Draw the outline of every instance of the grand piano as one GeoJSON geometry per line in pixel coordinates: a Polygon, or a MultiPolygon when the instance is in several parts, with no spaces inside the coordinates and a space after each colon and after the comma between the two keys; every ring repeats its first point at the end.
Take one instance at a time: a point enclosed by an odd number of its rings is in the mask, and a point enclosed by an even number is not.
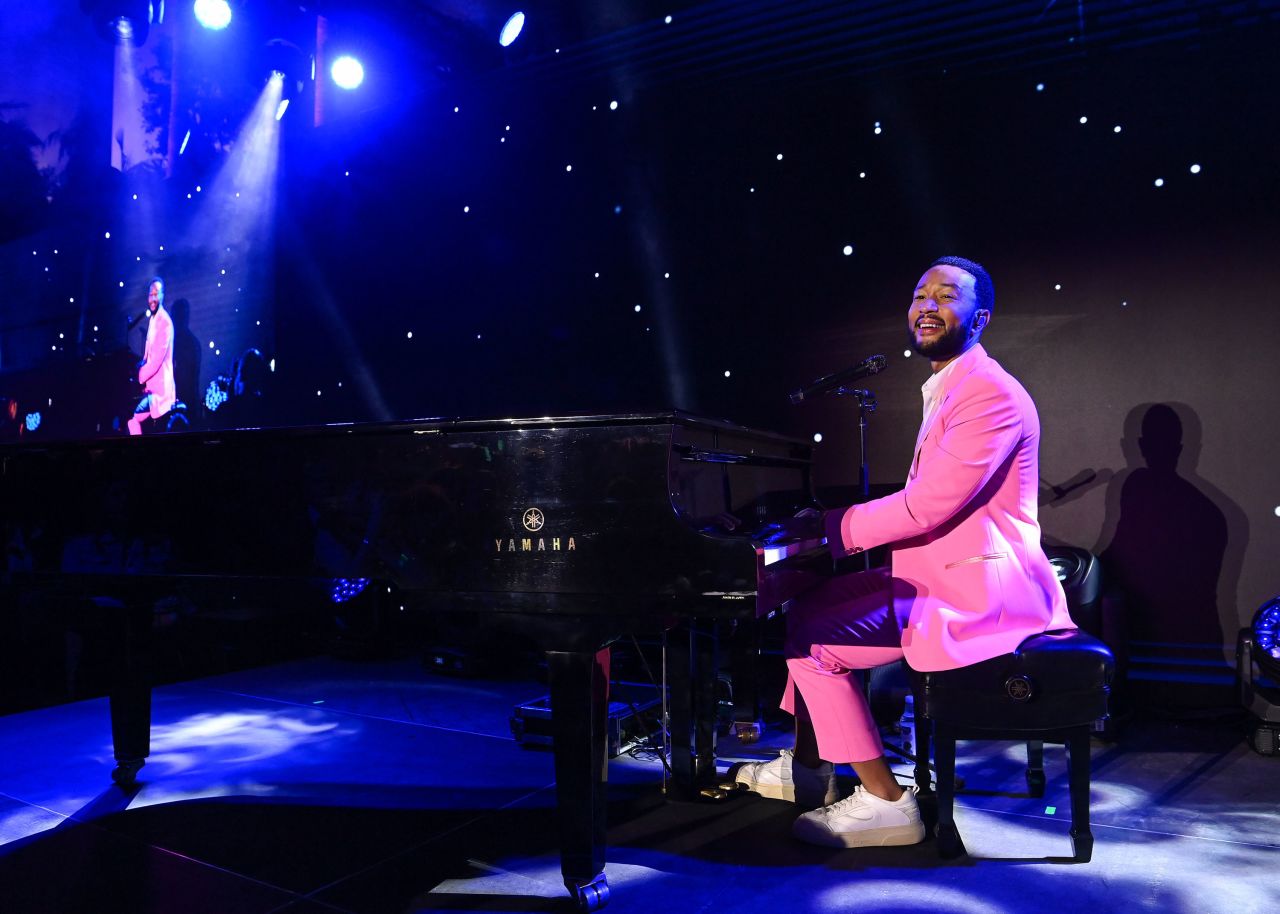
{"type": "Polygon", "coordinates": [[[777,541],[778,521],[815,504],[810,477],[811,447],[803,441],[676,412],[471,420],[435,419],[399,423],[205,432],[0,447],[0,501],[6,541],[41,542],[8,578],[8,590],[97,605],[116,619],[110,699],[117,783],[132,784],[149,753],[152,607],[175,592],[205,602],[316,603],[364,590],[395,611],[459,614],[494,640],[511,631],[534,639],[546,653],[549,675],[563,881],[582,911],[602,908],[610,893],[604,872],[608,645],[626,632],[667,631],[672,782],[675,793],[692,797],[714,781],[715,628],[721,621],[770,612],[792,576],[810,574],[821,540],[777,541]],[[116,544],[113,550],[85,549],[84,542],[116,544]]]}

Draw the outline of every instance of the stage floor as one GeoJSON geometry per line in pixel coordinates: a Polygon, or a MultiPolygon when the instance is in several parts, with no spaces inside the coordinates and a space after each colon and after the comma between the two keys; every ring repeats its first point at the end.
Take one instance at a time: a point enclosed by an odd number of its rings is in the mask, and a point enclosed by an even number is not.
{"type": "MultiPolygon", "coordinates": [[[[6,914],[311,912],[568,911],[554,842],[552,756],[514,743],[507,723],[514,705],[546,692],[536,681],[437,678],[415,661],[353,662],[316,658],[162,687],[155,691],[153,751],[135,795],[114,788],[105,698],[0,717],[0,909],[6,914]]],[[[963,744],[958,765],[969,789],[958,798],[957,820],[970,856],[940,862],[933,841],[907,848],[832,850],[800,845],[790,837],[791,806],[750,796],[715,805],[664,802],[659,761],[621,757],[610,763],[609,876],[613,913],[664,911],[974,914],[1141,910],[1193,914],[1271,911],[1280,859],[1280,758],[1260,758],[1245,745],[1238,720],[1134,722],[1118,743],[1093,745],[1093,861],[1071,864],[1065,762],[1061,747],[1046,748],[1047,792],[1039,801],[1025,795],[1022,746],[1010,743],[963,744]]],[[[723,760],[767,757],[788,740],[780,725],[750,748],[722,740],[723,760]]]]}

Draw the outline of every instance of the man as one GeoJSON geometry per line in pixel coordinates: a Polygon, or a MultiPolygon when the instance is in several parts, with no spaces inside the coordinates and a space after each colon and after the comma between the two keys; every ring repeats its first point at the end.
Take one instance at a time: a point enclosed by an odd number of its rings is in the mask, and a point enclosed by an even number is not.
{"type": "Polygon", "coordinates": [[[1062,588],[1041,547],[1037,511],[1039,422],[1033,402],[1019,383],[988,356],[979,341],[992,316],[994,293],[990,276],[978,263],[948,256],[933,263],[916,286],[907,318],[914,349],[929,360],[934,373],[923,387],[924,415],[905,489],[890,496],[825,514],[823,520],[832,550],[837,557],[892,543],[891,567],[832,578],[788,605],[787,661],[789,678],[782,706],[796,716],[796,747],[771,762],[742,765],[735,781],[762,795],[820,807],[798,817],[792,830],[801,841],[837,847],[916,844],[925,834],[914,792],[902,788],[893,777],[859,682],[849,673],[902,659],[921,672],[957,668],[1013,651],[1024,638],[1047,630],[1072,629],[1062,588]],[[850,797],[838,801],[833,763],[850,762],[861,783],[850,797]]]}
{"type": "Polygon", "coordinates": [[[149,285],[148,298],[148,310],[149,324],[146,337],[143,360],[138,369],[138,381],[143,385],[145,393],[127,424],[130,435],[141,435],[144,418],[158,419],[172,408],[176,400],[173,366],[174,329],[172,319],[163,306],[164,294],[164,281],[156,276],[149,285]]]}

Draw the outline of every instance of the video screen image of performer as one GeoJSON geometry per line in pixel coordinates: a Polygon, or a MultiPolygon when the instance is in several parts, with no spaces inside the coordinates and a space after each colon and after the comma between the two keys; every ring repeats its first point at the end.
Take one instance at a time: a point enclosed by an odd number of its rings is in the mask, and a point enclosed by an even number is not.
{"type": "Polygon", "coordinates": [[[788,680],[781,706],[796,718],[796,745],[773,761],[745,764],[734,773],[736,782],[750,791],[811,808],[796,819],[792,833],[804,842],[837,847],[916,844],[926,837],[914,788],[905,789],[894,779],[858,678],[850,673],[904,659],[917,671],[961,668],[1014,650],[1024,638],[1047,631],[1073,629],[1064,592],[1042,548],[1037,514],[1039,423],[1035,405],[1023,386],[986,353],[979,340],[992,319],[995,289],[983,266],[959,257],[943,257],[931,265],[915,287],[907,314],[913,349],[930,361],[933,373],[923,386],[923,417],[905,487],[895,494],[844,509],[803,513],[792,522],[798,533],[822,525],[837,558],[889,543],[891,566],[830,577],[788,603],[786,649],[788,680]],[[849,797],[839,799],[833,763],[850,763],[861,782],[849,797]]]}
{"type": "Polygon", "coordinates": [[[173,367],[174,328],[172,319],[164,307],[164,280],[156,276],[149,284],[147,302],[148,326],[142,361],[138,369],[138,381],[144,388],[145,393],[127,424],[130,435],[142,435],[142,424],[147,418],[158,419],[168,413],[175,403],[176,395],[173,367]]]}

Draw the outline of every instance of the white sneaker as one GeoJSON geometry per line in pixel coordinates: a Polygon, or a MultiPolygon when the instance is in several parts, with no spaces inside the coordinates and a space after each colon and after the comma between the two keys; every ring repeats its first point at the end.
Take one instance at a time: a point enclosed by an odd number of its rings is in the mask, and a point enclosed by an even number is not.
{"type": "Polygon", "coordinates": [[[794,762],[792,750],[780,750],[778,758],[768,762],[745,763],[737,768],[734,775],[735,782],[750,791],[768,798],[787,800],[809,808],[830,804],[839,796],[834,768],[830,762],[824,762],[815,770],[794,762]]]}
{"type": "Polygon", "coordinates": [[[906,790],[897,801],[884,800],[858,786],[850,796],[824,807],[802,814],[793,824],[793,834],[799,840],[818,845],[835,847],[892,846],[917,844],[925,839],[925,832],[914,788],[906,790]]]}

